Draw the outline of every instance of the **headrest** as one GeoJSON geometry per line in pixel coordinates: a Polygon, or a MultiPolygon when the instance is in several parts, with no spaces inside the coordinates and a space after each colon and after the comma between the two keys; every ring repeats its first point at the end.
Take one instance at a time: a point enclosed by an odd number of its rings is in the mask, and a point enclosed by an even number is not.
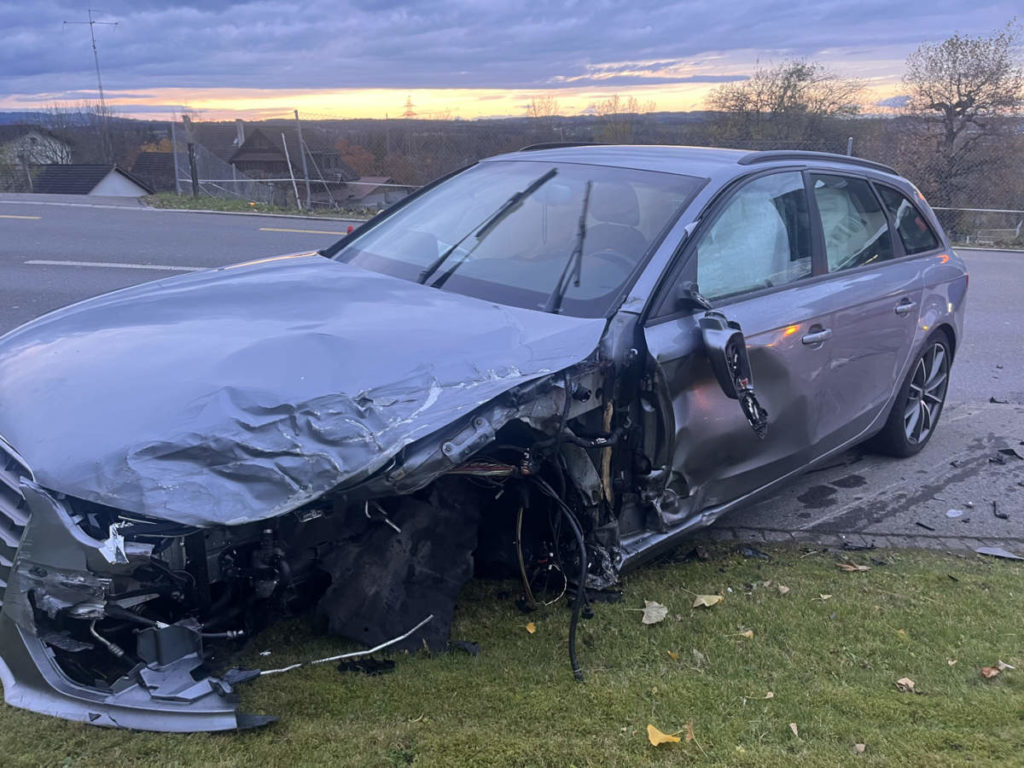
{"type": "Polygon", "coordinates": [[[590,215],[597,221],[635,227],[640,222],[638,200],[635,192],[631,186],[623,182],[597,182],[592,186],[589,208],[590,215]]]}

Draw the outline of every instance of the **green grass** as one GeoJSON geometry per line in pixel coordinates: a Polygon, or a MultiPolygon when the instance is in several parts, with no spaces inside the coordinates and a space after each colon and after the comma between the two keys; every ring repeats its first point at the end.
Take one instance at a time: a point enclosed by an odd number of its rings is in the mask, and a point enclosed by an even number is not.
{"type": "Polygon", "coordinates": [[[285,207],[233,198],[228,199],[203,196],[195,198],[189,195],[177,195],[170,193],[161,193],[147,196],[142,199],[149,206],[158,208],[228,212],[241,212],[313,216],[330,219],[356,219],[365,220],[372,217],[376,211],[362,208],[330,209],[316,208],[310,212],[291,207],[285,207]]]}
{"type": "MultiPolygon", "coordinates": [[[[514,605],[515,583],[473,582],[459,603],[452,636],[482,643],[481,655],[399,655],[396,672],[380,677],[340,674],[329,664],[255,681],[243,690],[244,711],[279,714],[281,721],[263,730],[238,734],[162,735],[101,730],[0,707],[0,750],[4,765],[141,765],[290,766],[322,765],[533,766],[645,765],[774,766],[1024,766],[1024,568],[1020,563],[919,552],[852,553],[853,562],[875,563],[867,573],[841,573],[835,555],[771,548],[772,561],[745,559],[730,551],[713,552],[708,561],[664,562],[629,578],[621,603],[595,605],[596,617],[581,624],[580,658],[587,680],[574,683],[565,654],[569,612],[561,603],[525,617],[514,605]],[[649,722],[666,732],[680,731],[692,719],[696,741],[652,747],[645,736],[649,722]],[[666,604],[670,616],[658,625],[642,626],[639,610],[647,599],[666,604]],[[694,594],[723,593],[725,600],[712,608],[691,609],[694,594]],[[978,672],[999,659],[1017,667],[987,681],[978,672]],[[899,693],[894,682],[905,676],[915,681],[917,693],[899,693]],[[855,743],[866,744],[864,755],[853,754],[855,743]],[[538,630],[530,635],[524,627],[532,619],[538,630]]],[[[248,663],[272,666],[338,652],[339,642],[311,635],[303,622],[294,620],[257,638],[248,663]],[[268,647],[274,654],[263,659],[254,652],[268,647]]]]}

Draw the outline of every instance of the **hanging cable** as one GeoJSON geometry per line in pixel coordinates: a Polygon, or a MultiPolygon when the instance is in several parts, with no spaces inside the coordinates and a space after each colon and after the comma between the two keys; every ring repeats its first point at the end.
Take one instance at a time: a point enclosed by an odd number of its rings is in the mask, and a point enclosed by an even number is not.
{"type": "Polygon", "coordinates": [[[557,495],[552,487],[543,479],[535,476],[531,478],[545,494],[552,499],[572,530],[575,537],[580,558],[580,567],[575,596],[573,603],[569,629],[569,657],[575,680],[582,682],[584,677],[577,658],[576,647],[576,635],[581,609],[585,598],[585,588],[587,573],[587,555],[585,542],[580,525],[572,511],[564,501],[557,495]]]}

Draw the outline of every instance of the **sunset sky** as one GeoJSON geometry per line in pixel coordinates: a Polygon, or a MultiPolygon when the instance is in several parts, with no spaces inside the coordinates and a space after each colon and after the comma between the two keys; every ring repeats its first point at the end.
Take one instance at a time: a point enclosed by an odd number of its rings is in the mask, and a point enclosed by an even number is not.
{"type": "MultiPolygon", "coordinates": [[[[631,95],[662,110],[699,109],[710,87],[748,76],[756,66],[802,56],[822,63],[843,75],[863,79],[870,103],[898,95],[905,56],[923,42],[937,42],[955,32],[984,35],[1005,25],[1021,7],[1019,1],[823,0],[819,2],[690,1],[673,3],[662,0],[529,2],[525,0],[457,0],[437,2],[259,0],[255,2],[208,1],[104,0],[93,19],[118,22],[117,27],[95,25],[106,100],[121,115],[155,118],[188,109],[208,118],[284,116],[297,107],[306,117],[399,117],[409,96],[418,116],[478,117],[523,115],[532,96],[554,95],[562,115],[579,114],[611,94],[631,95]]],[[[86,21],[88,2],[0,2],[0,110],[32,110],[97,98],[96,76],[87,25],[63,25],[63,21],[86,21]]]]}

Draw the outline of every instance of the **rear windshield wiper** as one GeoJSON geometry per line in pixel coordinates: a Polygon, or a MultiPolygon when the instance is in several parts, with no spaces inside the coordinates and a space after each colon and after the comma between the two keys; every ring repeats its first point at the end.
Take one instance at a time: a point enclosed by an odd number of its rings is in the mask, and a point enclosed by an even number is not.
{"type": "MultiPolygon", "coordinates": [[[[519,207],[525,199],[531,195],[558,173],[557,168],[552,168],[521,191],[515,193],[507,200],[477,228],[470,231],[442,253],[439,257],[420,272],[417,282],[424,284],[442,265],[470,235],[474,235],[477,241],[473,248],[502,221],[519,207]]],[[[438,284],[442,283],[454,269],[450,269],[438,284]]]]}
{"type": "Polygon", "coordinates": [[[580,283],[582,268],[583,247],[586,234],[586,221],[593,181],[588,181],[585,188],[583,202],[578,225],[577,235],[573,249],[554,289],[548,299],[544,308],[546,312],[560,313],[563,300],[571,282],[574,287],[579,287],[580,283]]]}

